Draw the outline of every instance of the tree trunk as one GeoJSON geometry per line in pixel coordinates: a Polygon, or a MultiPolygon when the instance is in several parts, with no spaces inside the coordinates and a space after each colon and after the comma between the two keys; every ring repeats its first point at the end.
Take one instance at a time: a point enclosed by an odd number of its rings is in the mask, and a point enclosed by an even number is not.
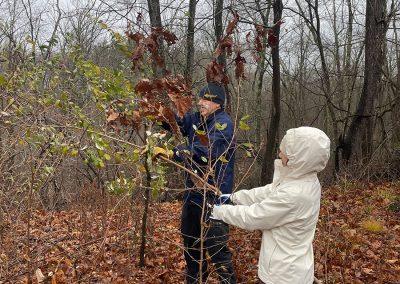
{"type": "MultiPolygon", "coordinates": [[[[162,27],[162,24],[160,10],[160,4],[159,0],[148,0],[147,3],[148,3],[148,7],[150,19],[150,22],[151,28],[157,28],[162,27]]],[[[163,66],[161,66],[155,62],[153,62],[153,67],[152,65],[154,76],[156,77],[160,77],[165,74],[165,60],[163,43],[161,38],[158,38],[158,53],[162,59],[163,63],[164,62],[163,66]]]]}
{"type": "Polygon", "coordinates": [[[146,245],[147,229],[147,225],[148,213],[150,201],[151,179],[151,175],[149,162],[147,161],[152,158],[147,156],[149,155],[147,153],[146,156],[146,160],[144,164],[145,165],[146,175],[145,189],[144,200],[144,209],[142,217],[141,234],[141,238],[140,255],[139,266],[144,268],[145,264],[145,251],[146,245]]]}
{"type": "MultiPolygon", "coordinates": [[[[396,87],[392,88],[393,92],[393,99],[395,103],[392,113],[393,136],[392,139],[394,148],[399,149],[400,149],[400,49],[399,45],[395,45],[396,53],[396,64],[397,70],[396,83],[396,87]]],[[[395,42],[398,42],[398,36],[396,24],[396,19],[394,16],[393,21],[393,29],[395,40],[395,42]]]]}
{"type": "Polygon", "coordinates": [[[278,38],[276,45],[272,47],[272,69],[273,73],[272,84],[272,98],[273,104],[272,111],[272,115],[269,127],[267,143],[266,144],[261,174],[261,180],[262,184],[266,184],[272,180],[273,173],[274,157],[276,151],[277,145],[277,141],[279,129],[280,115],[281,110],[280,107],[280,64],[279,47],[280,25],[276,23],[280,20],[282,16],[283,4],[281,0],[275,0],[273,4],[274,20],[275,25],[273,29],[274,35],[278,38]]]}
{"type": "MultiPolygon", "coordinates": [[[[262,43],[264,48],[259,53],[260,59],[257,66],[256,74],[258,75],[256,82],[256,147],[258,148],[261,143],[261,124],[263,116],[262,113],[262,92],[264,79],[264,75],[266,71],[266,63],[267,41],[267,37],[265,36],[262,43]]],[[[256,1],[258,11],[261,17],[264,26],[268,26],[268,21],[270,14],[271,6],[271,2],[268,2],[265,14],[264,14],[259,0],[256,1]]]]}
{"type": "Polygon", "coordinates": [[[375,103],[377,99],[381,94],[382,90],[382,81],[384,58],[386,54],[386,33],[387,29],[386,16],[386,0],[367,0],[366,11],[366,24],[365,47],[365,66],[363,87],[360,99],[357,106],[356,112],[352,120],[343,142],[342,149],[343,158],[348,162],[355,149],[353,147],[355,142],[359,142],[361,147],[361,157],[369,158],[373,150],[373,124],[375,112],[375,103]]]}
{"type": "Polygon", "coordinates": [[[192,84],[192,79],[194,59],[194,29],[195,19],[197,0],[190,0],[189,3],[189,10],[187,31],[186,50],[186,58],[185,77],[187,82],[189,86],[192,84]]]}
{"type": "MultiPolygon", "coordinates": [[[[142,217],[141,234],[141,242],[140,249],[139,266],[141,267],[145,266],[145,253],[147,237],[147,225],[148,213],[150,202],[151,180],[151,166],[149,161],[148,152],[145,159],[144,165],[146,173],[145,190],[144,195],[144,209],[142,217]]],[[[160,5],[159,0],[148,0],[148,5],[151,27],[153,28],[158,27],[162,27],[161,17],[160,12],[160,5]]],[[[165,73],[165,66],[160,66],[153,61],[153,72],[155,77],[162,77],[165,73]]],[[[162,39],[158,38],[158,43],[159,47],[158,52],[162,59],[165,60],[165,57],[163,51],[163,46],[162,39]]]]}
{"type": "MultiPolygon", "coordinates": [[[[215,5],[214,14],[214,18],[215,34],[216,42],[215,46],[217,47],[219,43],[223,36],[223,8],[224,8],[223,4],[223,0],[216,0],[215,5]]],[[[226,94],[226,111],[231,114],[231,98],[229,90],[227,84],[224,85],[224,86],[226,94]]],[[[217,61],[218,63],[223,65],[223,67],[226,73],[226,57],[225,52],[223,52],[218,56],[217,61]]]]}

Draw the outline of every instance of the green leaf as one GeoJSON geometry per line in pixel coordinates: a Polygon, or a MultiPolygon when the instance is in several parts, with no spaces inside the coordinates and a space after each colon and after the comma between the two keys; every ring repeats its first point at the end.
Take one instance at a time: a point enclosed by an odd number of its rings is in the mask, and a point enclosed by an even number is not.
{"type": "Polygon", "coordinates": [[[206,132],[203,130],[196,130],[196,134],[204,136],[206,135],[206,132]]]}
{"type": "Polygon", "coordinates": [[[249,125],[242,121],[239,121],[239,127],[242,131],[243,130],[247,131],[251,129],[249,125]]]}
{"type": "Polygon", "coordinates": [[[111,156],[109,154],[105,153],[104,156],[103,156],[105,160],[110,160],[111,158],[111,156]]]}
{"type": "Polygon", "coordinates": [[[93,162],[94,165],[99,168],[104,168],[105,166],[104,162],[102,161],[103,160],[97,157],[94,157],[93,162]]]}
{"type": "Polygon", "coordinates": [[[0,87],[4,87],[7,83],[7,82],[6,78],[2,75],[0,73],[0,87]]]}
{"type": "Polygon", "coordinates": [[[228,163],[228,161],[225,156],[220,156],[219,160],[223,162],[224,163],[228,163]]]}
{"type": "Polygon", "coordinates": [[[140,151],[139,149],[135,149],[133,152],[132,159],[133,162],[135,162],[139,160],[140,156],[140,151]]]}
{"type": "Polygon", "coordinates": [[[49,166],[45,166],[44,169],[44,170],[46,174],[50,174],[54,172],[54,167],[49,166]]]}
{"type": "Polygon", "coordinates": [[[69,150],[69,146],[67,145],[63,145],[61,148],[61,152],[64,156],[65,155],[67,154],[69,150]]]}
{"type": "Polygon", "coordinates": [[[247,148],[251,148],[250,149],[254,148],[254,145],[251,143],[243,143],[242,145],[247,148]]]}
{"type": "Polygon", "coordinates": [[[250,118],[250,115],[246,115],[242,117],[239,122],[239,128],[246,131],[251,129],[249,125],[245,122],[250,118]]]}
{"type": "Polygon", "coordinates": [[[78,150],[76,149],[72,149],[70,152],[70,156],[73,157],[79,156],[78,155],[78,150]]]}
{"type": "Polygon", "coordinates": [[[246,115],[244,116],[239,120],[246,122],[244,121],[247,121],[250,117],[250,115],[246,115]]]}
{"type": "Polygon", "coordinates": [[[217,122],[215,125],[217,129],[218,130],[222,131],[222,130],[226,129],[227,125],[227,123],[221,124],[217,122]]]}
{"type": "Polygon", "coordinates": [[[122,152],[116,152],[114,155],[115,162],[118,163],[118,164],[122,162],[122,152]]]}
{"type": "Polygon", "coordinates": [[[207,163],[207,161],[208,161],[206,157],[202,156],[201,159],[203,162],[207,163]]]}

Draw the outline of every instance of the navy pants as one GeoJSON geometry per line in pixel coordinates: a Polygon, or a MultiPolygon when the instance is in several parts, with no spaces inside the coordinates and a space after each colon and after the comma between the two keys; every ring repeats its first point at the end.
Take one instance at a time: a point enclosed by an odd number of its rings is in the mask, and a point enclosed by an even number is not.
{"type": "MultiPolygon", "coordinates": [[[[203,230],[204,234],[203,248],[202,279],[206,282],[208,275],[208,270],[206,258],[206,252],[208,253],[219,277],[220,283],[236,283],[236,280],[231,259],[232,255],[227,246],[227,242],[229,237],[229,226],[225,223],[221,221],[209,220],[208,216],[211,212],[206,212],[205,217],[206,224],[203,230]]],[[[186,283],[199,283],[200,259],[200,249],[201,217],[202,211],[201,206],[190,201],[186,201],[183,206],[182,210],[181,225],[181,231],[185,249],[184,254],[187,267],[186,270],[186,283]]]]}

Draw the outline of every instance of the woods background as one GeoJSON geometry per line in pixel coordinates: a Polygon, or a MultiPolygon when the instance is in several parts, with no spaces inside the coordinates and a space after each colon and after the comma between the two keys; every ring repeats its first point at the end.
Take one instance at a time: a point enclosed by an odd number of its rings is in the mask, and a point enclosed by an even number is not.
{"type": "MultiPolygon", "coordinates": [[[[16,281],[23,278],[29,282],[41,257],[63,239],[51,240],[48,249],[38,250],[37,221],[72,209],[79,223],[79,233],[81,245],[100,238],[97,254],[104,255],[104,244],[111,234],[111,227],[124,240],[129,257],[136,250],[140,252],[140,265],[145,266],[146,238],[153,238],[159,220],[147,221],[161,201],[178,199],[183,188],[182,172],[170,164],[150,160],[155,148],[170,149],[179,139],[165,134],[159,125],[165,115],[161,107],[177,110],[188,93],[195,94],[206,82],[206,76],[219,79],[225,84],[229,94],[227,108],[237,126],[236,190],[265,184],[271,180],[278,143],[287,129],[300,126],[313,126],[324,130],[333,141],[330,164],[321,177],[325,186],[337,186],[341,190],[359,188],[361,183],[372,189],[371,184],[397,181],[400,175],[400,53],[399,28],[400,2],[383,0],[229,1],[160,1],[156,0],[134,1],[0,0],[0,260],[0,281],[16,281]],[[143,110],[144,89],[139,84],[144,78],[160,78],[172,76],[166,84],[179,85],[179,99],[161,98],[156,112],[143,110]],[[97,212],[96,238],[89,228],[96,218],[91,212],[97,212]],[[219,66],[225,71],[224,77],[214,69],[219,66]]],[[[58,280],[63,277],[83,281],[80,277],[90,273],[81,271],[69,278],[70,269],[80,257],[64,257],[65,269],[56,269],[61,265],[43,260],[54,273],[45,277],[58,280]],[[65,259],[74,259],[74,264],[65,264],[65,259]]],[[[326,254],[319,273],[327,281],[348,281],[346,268],[336,274],[326,254]]],[[[398,190],[390,189],[381,202],[398,210],[398,190]]],[[[55,232],[50,224],[47,232],[55,232]]]]}

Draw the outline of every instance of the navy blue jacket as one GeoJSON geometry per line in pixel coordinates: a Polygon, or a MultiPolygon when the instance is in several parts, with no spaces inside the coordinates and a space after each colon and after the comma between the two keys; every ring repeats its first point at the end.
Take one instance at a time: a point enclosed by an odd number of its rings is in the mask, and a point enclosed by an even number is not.
{"type": "MultiPolygon", "coordinates": [[[[201,177],[211,169],[214,169],[208,179],[208,183],[219,188],[223,194],[232,193],[234,178],[234,154],[235,150],[234,127],[233,123],[230,117],[224,110],[220,109],[209,116],[205,121],[199,112],[189,112],[181,119],[178,118],[177,121],[182,133],[188,140],[187,145],[176,147],[175,151],[174,159],[180,162],[184,162],[186,167],[194,171],[201,177]],[[184,155],[189,155],[193,159],[183,159],[184,155]]],[[[185,194],[185,201],[192,201],[198,204],[202,204],[203,200],[202,189],[197,189],[194,184],[189,174],[185,173],[185,183],[187,190],[185,194]]],[[[215,196],[212,192],[208,192],[207,195],[208,202],[213,202],[215,196]]]]}

